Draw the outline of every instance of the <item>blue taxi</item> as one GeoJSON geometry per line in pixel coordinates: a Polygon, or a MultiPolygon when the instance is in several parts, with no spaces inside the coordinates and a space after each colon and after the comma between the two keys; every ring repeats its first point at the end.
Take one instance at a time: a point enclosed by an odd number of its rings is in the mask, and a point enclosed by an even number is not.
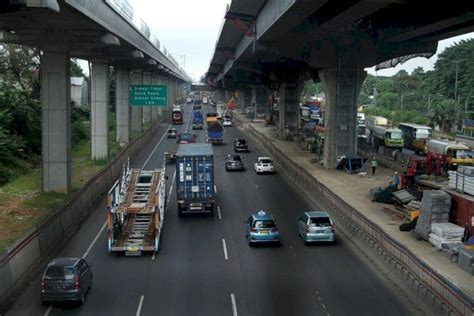
{"type": "Polygon", "coordinates": [[[275,219],[268,213],[260,209],[256,214],[252,214],[245,222],[246,236],[249,246],[258,243],[273,243],[280,244],[280,233],[276,225],[275,219]]]}

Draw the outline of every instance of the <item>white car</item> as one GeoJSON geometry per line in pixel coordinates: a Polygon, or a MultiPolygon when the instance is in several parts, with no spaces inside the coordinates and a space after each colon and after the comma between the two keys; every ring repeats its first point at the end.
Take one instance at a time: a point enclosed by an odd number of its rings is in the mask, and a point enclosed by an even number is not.
{"type": "Polygon", "coordinates": [[[203,105],[204,104],[208,104],[208,98],[204,97],[202,100],[203,105]]]}
{"type": "Polygon", "coordinates": [[[193,99],[191,97],[187,97],[186,102],[189,104],[193,102],[193,99]]]}
{"type": "Polygon", "coordinates": [[[173,107],[173,111],[176,110],[181,110],[181,109],[180,105],[174,105],[173,107]]]}
{"type": "Polygon", "coordinates": [[[228,126],[228,127],[232,126],[232,121],[230,120],[224,120],[223,122],[223,126],[228,126]]]}
{"type": "Polygon", "coordinates": [[[268,157],[258,157],[257,161],[254,165],[254,169],[257,174],[259,173],[263,173],[267,172],[272,173],[274,172],[274,168],[273,161],[268,157]]]}

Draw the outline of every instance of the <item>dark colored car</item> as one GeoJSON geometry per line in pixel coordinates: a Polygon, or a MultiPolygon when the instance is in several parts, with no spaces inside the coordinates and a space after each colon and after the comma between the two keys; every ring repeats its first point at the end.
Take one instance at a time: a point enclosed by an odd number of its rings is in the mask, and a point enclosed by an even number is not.
{"type": "Polygon", "coordinates": [[[176,142],[180,144],[196,143],[197,136],[196,134],[188,133],[179,133],[177,137],[177,141],[176,142]]]}
{"type": "Polygon", "coordinates": [[[175,128],[171,128],[168,130],[167,137],[168,138],[176,138],[177,136],[177,130],[175,128]]]}
{"type": "Polygon", "coordinates": [[[247,143],[248,142],[244,139],[235,139],[234,142],[234,152],[247,152],[249,151],[247,143]]]}
{"type": "Polygon", "coordinates": [[[244,165],[242,158],[238,155],[233,155],[229,154],[226,159],[225,162],[225,167],[226,171],[234,170],[238,170],[242,171],[245,170],[244,165]]]}
{"type": "Polygon", "coordinates": [[[48,305],[53,302],[73,301],[83,305],[87,291],[92,287],[93,275],[91,268],[83,258],[55,258],[47,266],[43,274],[41,282],[41,301],[43,305],[48,305]]]}

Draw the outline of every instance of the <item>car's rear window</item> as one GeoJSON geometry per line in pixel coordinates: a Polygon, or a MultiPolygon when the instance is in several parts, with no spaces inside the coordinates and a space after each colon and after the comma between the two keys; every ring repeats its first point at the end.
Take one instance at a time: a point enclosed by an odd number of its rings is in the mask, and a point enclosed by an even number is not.
{"type": "Polygon", "coordinates": [[[329,218],[327,217],[312,217],[314,218],[310,218],[310,225],[312,226],[323,227],[327,226],[331,226],[331,222],[329,218]]]}
{"type": "Polygon", "coordinates": [[[273,228],[277,226],[273,220],[256,220],[253,227],[256,228],[273,228]]]}
{"type": "Polygon", "coordinates": [[[241,139],[236,142],[241,145],[245,145],[246,144],[246,140],[241,139]]]}
{"type": "Polygon", "coordinates": [[[259,162],[266,164],[272,163],[273,162],[269,159],[263,159],[259,162]]]}
{"type": "Polygon", "coordinates": [[[192,141],[193,139],[193,135],[189,134],[181,134],[180,136],[180,140],[188,141],[192,141]]]}
{"type": "Polygon", "coordinates": [[[232,160],[237,161],[241,161],[241,157],[239,156],[234,156],[232,159],[232,160]]]}
{"type": "Polygon", "coordinates": [[[63,267],[55,267],[53,266],[48,268],[45,274],[45,279],[55,279],[70,280],[74,279],[75,275],[74,270],[73,268],[63,267]]]}

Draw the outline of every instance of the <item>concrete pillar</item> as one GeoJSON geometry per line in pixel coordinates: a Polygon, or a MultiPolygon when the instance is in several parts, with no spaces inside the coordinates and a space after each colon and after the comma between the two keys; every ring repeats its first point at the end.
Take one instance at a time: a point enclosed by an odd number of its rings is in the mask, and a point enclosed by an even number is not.
{"type": "MultiPolygon", "coordinates": [[[[152,120],[152,107],[150,106],[146,106],[144,107],[143,108],[143,123],[145,126],[149,126],[151,124],[152,120]]],[[[151,73],[149,72],[144,72],[143,75],[143,85],[151,85],[151,73]]]]}
{"type": "Polygon", "coordinates": [[[109,66],[106,64],[93,62],[91,70],[91,159],[108,159],[108,123],[109,101],[110,82],[109,77],[109,66]]]}
{"type": "Polygon", "coordinates": [[[70,57],[68,52],[56,52],[45,50],[42,57],[41,68],[41,94],[42,116],[42,191],[54,191],[68,193],[71,188],[71,108],[70,85],[70,57]]]}
{"type": "Polygon", "coordinates": [[[323,164],[328,168],[335,168],[337,163],[337,157],[344,155],[349,157],[356,155],[357,119],[357,99],[363,82],[367,73],[361,68],[349,67],[340,68],[339,72],[335,69],[324,69],[319,72],[319,76],[326,94],[325,119],[325,127],[326,129],[323,164]]]}
{"type": "MultiPolygon", "coordinates": [[[[296,79],[294,80],[288,80],[281,83],[280,84],[278,92],[279,98],[279,133],[280,137],[285,137],[287,133],[300,127],[300,120],[299,99],[303,85],[303,83],[296,79]]],[[[267,96],[267,102],[268,100],[268,94],[267,96]]]]}
{"type": "MultiPolygon", "coordinates": [[[[132,109],[131,130],[132,132],[136,132],[141,133],[143,130],[143,108],[134,106],[132,109]]],[[[143,73],[141,72],[136,71],[131,73],[131,84],[134,85],[141,85],[143,81],[143,73]]]]}
{"type": "Polygon", "coordinates": [[[255,100],[256,114],[263,114],[267,112],[268,106],[268,101],[270,94],[270,89],[266,86],[262,85],[255,88],[255,94],[251,91],[249,91],[250,97],[249,106],[251,106],[253,101],[251,100],[255,100]]]}
{"type": "Polygon", "coordinates": [[[116,67],[116,140],[119,144],[123,145],[129,142],[130,107],[129,106],[129,90],[130,74],[128,69],[119,67],[116,67]]]}
{"type": "MultiPolygon", "coordinates": [[[[159,111],[159,107],[157,106],[155,106],[151,108],[151,114],[152,122],[154,122],[158,119],[159,111]]],[[[151,84],[154,85],[159,85],[159,81],[158,76],[157,74],[152,74],[151,77],[151,84]]]]}

